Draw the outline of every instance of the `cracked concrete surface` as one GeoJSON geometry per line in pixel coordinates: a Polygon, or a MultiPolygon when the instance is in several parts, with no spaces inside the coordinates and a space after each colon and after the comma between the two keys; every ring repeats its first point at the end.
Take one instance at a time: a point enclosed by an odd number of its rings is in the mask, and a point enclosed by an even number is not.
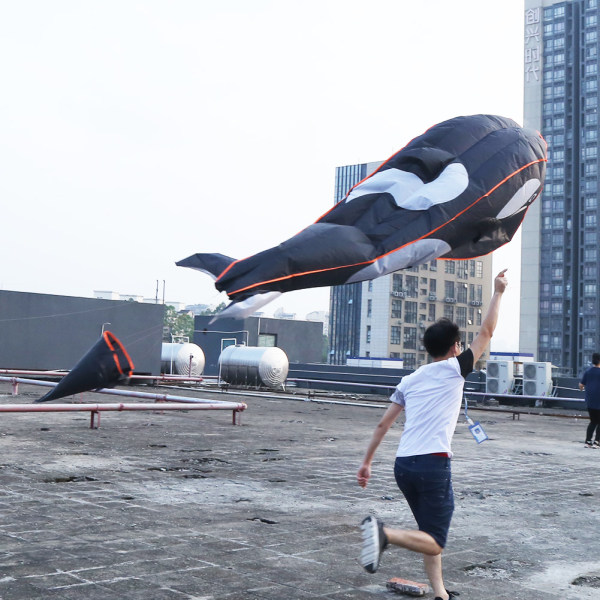
{"type": "MultiPolygon", "coordinates": [[[[290,401],[265,397],[250,398],[240,426],[232,426],[230,412],[134,413],[104,413],[100,430],[89,430],[89,416],[76,413],[4,414],[0,428],[0,600],[125,598],[197,600],[246,599],[369,599],[398,597],[384,587],[391,577],[425,581],[420,557],[398,549],[387,550],[378,573],[370,576],[358,566],[360,539],[358,524],[367,513],[375,513],[392,526],[413,527],[413,520],[393,480],[392,464],[402,424],[395,425],[377,454],[372,481],[366,491],[356,486],[355,473],[381,409],[290,401]]],[[[459,590],[461,600],[508,599],[600,600],[600,564],[598,557],[600,451],[582,447],[587,419],[526,415],[513,421],[511,415],[470,410],[483,425],[491,439],[478,446],[462,421],[455,436],[453,468],[456,510],[444,559],[447,588],[459,590]]],[[[10,396],[7,384],[1,402],[25,403],[40,396],[39,389],[21,385],[20,396],[10,396]]],[[[86,394],[76,399],[98,403],[98,395],[86,394]]],[[[194,391],[188,395],[211,397],[210,392],[194,391]]]]}

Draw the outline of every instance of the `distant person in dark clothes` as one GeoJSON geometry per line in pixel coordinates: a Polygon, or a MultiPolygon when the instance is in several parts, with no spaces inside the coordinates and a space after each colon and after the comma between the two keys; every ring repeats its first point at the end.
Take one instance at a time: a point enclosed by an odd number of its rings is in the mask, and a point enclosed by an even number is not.
{"type": "Polygon", "coordinates": [[[592,367],[588,368],[584,373],[579,384],[580,390],[585,390],[585,400],[590,419],[590,423],[587,429],[585,447],[592,448],[600,448],[600,353],[594,353],[592,356],[592,367]]]}

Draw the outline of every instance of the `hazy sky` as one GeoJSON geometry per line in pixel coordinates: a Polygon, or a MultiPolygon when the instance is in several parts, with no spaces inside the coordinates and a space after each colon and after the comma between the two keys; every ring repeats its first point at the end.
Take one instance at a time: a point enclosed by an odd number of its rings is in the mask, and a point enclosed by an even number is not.
{"type": "MultiPolygon", "coordinates": [[[[174,262],[196,252],[219,252],[239,259],[280,243],[317,219],[333,202],[335,166],[383,160],[435,123],[462,114],[495,113],[522,121],[523,1],[441,0],[172,0],[168,1],[96,0],[0,0],[0,80],[0,189],[2,211],[0,289],[91,297],[96,289],[155,297],[156,281],[166,281],[166,300],[215,305],[227,300],[202,273],[175,267],[174,262]]],[[[494,350],[516,350],[520,251],[515,241],[495,255],[495,268],[509,266],[508,319],[501,324],[494,350]]],[[[264,309],[269,313],[281,306],[303,318],[308,311],[328,309],[329,288],[289,293],[264,309]]]]}

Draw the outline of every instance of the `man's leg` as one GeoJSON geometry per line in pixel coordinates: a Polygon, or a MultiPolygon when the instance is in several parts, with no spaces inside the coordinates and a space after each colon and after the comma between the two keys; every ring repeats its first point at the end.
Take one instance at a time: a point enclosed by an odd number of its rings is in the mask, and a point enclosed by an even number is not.
{"type": "Polygon", "coordinates": [[[400,530],[383,527],[383,530],[390,544],[419,553],[423,554],[425,569],[429,580],[436,598],[440,598],[446,600],[448,596],[444,585],[442,573],[442,549],[430,534],[417,530],[400,530]]]}
{"type": "Polygon", "coordinates": [[[441,553],[437,555],[424,555],[424,564],[426,572],[433,589],[436,598],[441,598],[445,600],[448,596],[444,585],[442,573],[442,558],[441,553]]]}
{"type": "Polygon", "coordinates": [[[442,549],[430,534],[419,530],[403,530],[384,527],[384,531],[390,544],[402,547],[409,550],[427,555],[441,555],[442,549]]]}

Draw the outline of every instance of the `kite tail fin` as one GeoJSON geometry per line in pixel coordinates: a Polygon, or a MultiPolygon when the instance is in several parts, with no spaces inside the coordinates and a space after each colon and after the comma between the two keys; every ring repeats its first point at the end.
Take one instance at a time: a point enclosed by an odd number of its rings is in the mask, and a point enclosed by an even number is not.
{"type": "Polygon", "coordinates": [[[233,263],[236,262],[236,259],[217,253],[212,254],[200,253],[196,253],[175,263],[178,266],[190,268],[204,272],[215,280],[233,263]]]}

